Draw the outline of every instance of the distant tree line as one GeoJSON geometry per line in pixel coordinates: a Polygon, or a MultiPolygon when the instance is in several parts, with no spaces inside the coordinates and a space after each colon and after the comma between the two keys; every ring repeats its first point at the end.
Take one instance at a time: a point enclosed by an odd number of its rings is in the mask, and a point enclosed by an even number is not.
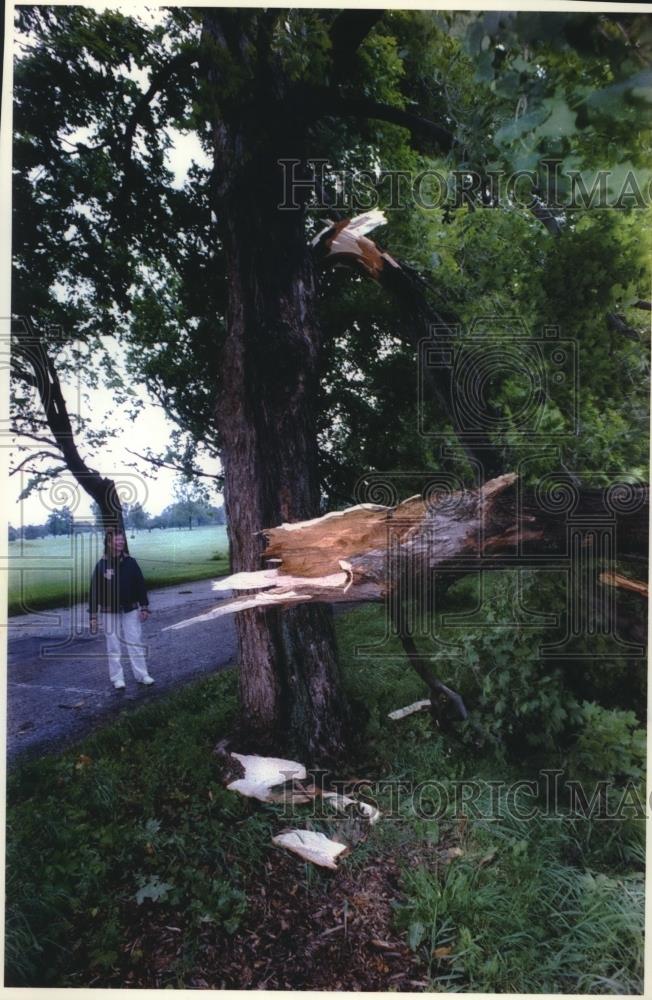
{"type": "Polygon", "coordinates": [[[167,506],[159,515],[151,518],[142,511],[138,511],[137,516],[140,522],[135,524],[131,522],[132,510],[128,513],[126,523],[128,527],[166,528],[199,527],[209,525],[222,525],[226,523],[224,507],[211,505],[200,500],[181,500],[167,506]],[[142,514],[147,519],[141,524],[142,514]]]}
{"type": "MultiPolygon", "coordinates": [[[[139,502],[124,508],[124,523],[127,531],[178,528],[189,529],[211,525],[225,525],[225,515],[223,506],[215,506],[201,499],[186,499],[176,500],[159,514],[151,517],[139,502]]],[[[99,506],[94,505],[90,519],[75,519],[69,507],[64,507],[50,513],[45,524],[32,524],[16,527],[10,524],[8,528],[8,537],[10,542],[22,538],[29,540],[50,536],[67,535],[101,530],[102,522],[99,506]]]]}

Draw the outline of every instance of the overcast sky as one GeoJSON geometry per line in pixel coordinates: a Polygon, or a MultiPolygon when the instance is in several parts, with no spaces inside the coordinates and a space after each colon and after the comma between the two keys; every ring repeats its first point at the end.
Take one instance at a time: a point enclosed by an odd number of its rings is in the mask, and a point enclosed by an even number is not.
{"type": "MultiPolygon", "coordinates": [[[[170,434],[175,426],[166,416],[161,407],[148,396],[143,387],[132,385],[145,405],[136,420],[123,426],[119,434],[97,455],[82,451],[83,457],[103,474],[123,480],[127,488],[134,490],[134,501],[139,500],[151,515],[158,513],[173,500],[173,488],[178,474],[171,470],[158,470],[155,479],[141,477],[131,465],[135,459],[126,449],[144,452],[162,453],[169,442],[170,434]]],[[[53,507],[61,506],[53,484],[40,494],[35,493],[25,500],[19,502],[19,496],[29,477],[20,473],[10,478],[8,491],[9,509],[9,521],[14,525],[44,522],[53,507]]],[[[207,159],[195,134],[183,135],[175,130],[169,129],[173,144],[166,154],[169,168],[174,172],[176,186],[182,186],[190,164],[194,161],[206,166],[207,159]]],[[[100,429],[108,423],[112,425],[120,422],[114,411],[112,395],[107,389],[88,389],[88,403],[84,408],[84,414],[90,416],[93,426],[100,429]]],[[[74,517],[83,518],[90,516],[90,500],[82,490],[74,517]]],[[[75,387],[63,383],[64,394],[74,411],[75,387]]],[[[219,470],[198,461],[203,471],[214,473],[219,470]]],[[[154,469],[150,466],[147,471],[154,473],[154,469]]]]}

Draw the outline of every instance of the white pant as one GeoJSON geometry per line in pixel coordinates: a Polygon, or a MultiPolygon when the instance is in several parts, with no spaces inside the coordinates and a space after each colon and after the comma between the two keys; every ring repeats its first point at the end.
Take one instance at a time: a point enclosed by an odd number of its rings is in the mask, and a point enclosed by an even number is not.
{"type": "Polygon", "coordinates": [[[110,680],[113,684],[125,681],[121,661],[121,653],[124,647],[128,653],[134,677],[138,682],[148,676],[148,672],[145,655],[145,647],[142,643],[140,622],[138,609],[128,612],[104,612],[103,619],[109,665],[110,680]]]}

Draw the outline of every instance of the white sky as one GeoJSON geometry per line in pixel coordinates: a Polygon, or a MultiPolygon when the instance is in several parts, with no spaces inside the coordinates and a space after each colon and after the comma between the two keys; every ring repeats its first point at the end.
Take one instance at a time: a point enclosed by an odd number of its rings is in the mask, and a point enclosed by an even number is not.
{"type": "MultiPolygon", "coordinates": [[[[145,405],[134,421],[120,420],[120,412],[116,411],[112,392],[106,388],[87,389],[88,406],[83,406],[84,415],[89,416],[94,429],[123,424],[119,433],[96,454],[81,447],[82,456],[93,468],[123,484],[129,495],[129,502],[140,502],[151,515],[157,514],[174,499],[174,486],[179,476],[174,470],[158,469],[135,458],[127,449],[145,454],[149,451],[162,455],[170,440],[170,433],[177,426],[167,418],[161,406],[153,401],[142,388],[135,386],[137,395],[145,405]],[[137,469],[146,469],[148,476],[142,476],[137,469]],[[139,468],[130,467],[135,462],[139,468]]],[[[29,474],[21,472],[9,478],[9,522],[14,525],[44,522],[52,509],[68,501],[68,492],[63,490],[61,503],[56,503],[57,489],[75,481],[71,476],[61,476],[41,493],[34,493],[25,500],[19,501],[19,495],[29,478],[29,474]]],[[[80,495],[79,504],[74,511],[75,517],[82,519],[90,515],[90,498],[82,491],[78,491],[80,495]]],[[[202,471],[213,473],[219,471],[215,462],[197,454],[196,464],[202,471]]],[[[67,404],[76,409],[77,390],[69,384],[63,383],[63,388],[67,404]]],[[[220,498],[216,496],[215,503],[220,503],[220,498]]],[[[47,459],[43,466],[51,464],[47,459]]]]}
{"type": "MultiPolygon", "coordinates": [[[[167,418],[161,406],[150,398],[144,388],[134,385],[134,389],[145,405],[135,421],[125,423],[120,432],[96,455],[81,449],[83,457],[103,474],[123,481],[127,490],[135,492],[130,502],[140,501],[150,514],[157,514],[174,499],[173,488],[178,474],[171,470],[156,470],[142,462],[138,465],[156,478],[143,478],[130,464],[137,460],[126,449],[162,455],[176,426],[167,418]]],[[[19,501],[19,496],[30,475],[19,473],[8,480],[8,520],[13,525],[44,522],[53,508],[62,505],[64,501],[57,502],[56,488],[74,480],[70,477],[63,477],[40,493],[33,493],[27,500],[19,501]]],[[[182,186],[192,160],[204,166],[209,163],[195,134],[183,134],[171,129],[172,145],[166,153],[169,168],[174,172],[175,186],[182,186]]],[[[102,429],[105,425],[120,425],[120,416],[116,414],[111,390],[85,387],[89,403],[83,407],[84,415],[90,417],[93,428],[102,429]]],[[[78,387],[63,382],[62,387],[71,411],[77,411],[78,387]]],[[[90,500],[82,490],[79,503],[74,512],[76,518],[84,518],[90,516],[90,500]]],[[[202,471],[214,473],[218,470],[209,462],[197,455],[197,465],[202,471]]],[[[53,464],[47,459],[43,465],[53,464]]]]}

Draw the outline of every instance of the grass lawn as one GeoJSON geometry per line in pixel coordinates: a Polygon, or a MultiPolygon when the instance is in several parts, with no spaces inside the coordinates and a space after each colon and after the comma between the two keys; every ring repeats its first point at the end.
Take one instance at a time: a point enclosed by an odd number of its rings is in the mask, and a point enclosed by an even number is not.
{"type": "MultiPolygon", "coordinates": [[[[6,985],[17,986],[176,988],[406,989],[477,992],[636,994],[642,991],[644,852],[644,820],[609,821],[572,817],[522,819],[502,807],[489,817],[449,807],[434,819],[423,784],[418,810],[413,795],[392,803],[396,782],[439,783],[448,788],[461,779],[511,780],[534,778],[534,766],[455,735],[436,733],[424,713],[391,724],[386,712],[424,696],[423,687],[394,646],[390,658],[370,665],[355,654],[356,646],[382,636],[382,609],[366,606],[336,620],[345,685],[358,716],[360,739],[340,777],[369,779],[384,817],[333,873],[320,870],[272,846],[270,836],[293,823],[279,806],[246,800],[224,788],[213,747],[236,723],[236,674],[230,671],[205,679],[161,700],[128,712],[69,751],[19,766],[8,779],[6,985]]],[[[559,767],[560,759],[548,754],[537,767],[559,767]]],[[[297,825],[305,825],[304,807],[297,806],[297,825]]]]}
{"type": "MultiPolygon", "coordinates": [[[[54,536],[29,541],[19,540],[9,544],[10,571],[9,580],[9,616],[50,607],[65,606],[86,599],[92,569],[102,553],[102,535],[88,533],[70,537],[54,536]]],[[[223,575],[229,572],[226,528],[222,526],[210,526],[191,529],[158,529],[139,531],[134,536],[128,535],[130,553],[139,561],[149,588],[223,575]]]]}

